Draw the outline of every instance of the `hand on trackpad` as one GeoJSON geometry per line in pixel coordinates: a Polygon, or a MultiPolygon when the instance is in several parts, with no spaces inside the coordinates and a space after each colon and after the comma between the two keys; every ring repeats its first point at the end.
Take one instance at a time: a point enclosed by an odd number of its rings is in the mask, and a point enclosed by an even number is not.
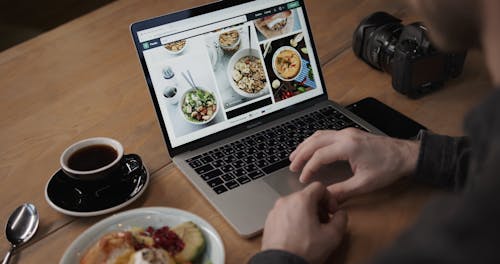
{"type": "MultiPolygon", "coordinates": [[[[272,176],[264,178],[264,181],[268,184],[281,195],[284,196],[302,189],[309,184],[304,184],[299,181],[300,173],[296,173],[292,172],[287,169],[283,169],[272,176]]],[[[311,178],[311,182],[314,181],[318,181],[326,186],[346,180],[352,176],[352,172],[350,166],[348,162],[336,162],[322,168],[311,178]]]]}
{"type": "Polygon", "coordinates": [[[318,181],[325,185],[325,186],[329,186],[336,183],[344,181],[353,176],[351,168],[348,162],[344,161],[339,161],[323,167],[317,172],[314,175],[309,182],[318,181]]]}

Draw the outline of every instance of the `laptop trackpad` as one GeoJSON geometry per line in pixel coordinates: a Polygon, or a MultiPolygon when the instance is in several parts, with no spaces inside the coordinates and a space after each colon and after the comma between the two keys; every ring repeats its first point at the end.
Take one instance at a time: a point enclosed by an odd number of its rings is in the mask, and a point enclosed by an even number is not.
{"type": "Polygon", "coordinates": [[[282,196],[284,196],[302,189],[305,185],[301,183],[298,179],[300,174],[289,171],[288,167],[285,168],[280,170],[276,172],[271,176],[264,178],[264,182],[271,186],[271,188],[278,192],[282,196]]]}
{"type": "MultiPolygon", "coordinates": [[[[269,185],[282,196],[284,196],[302,189],[308,184],[302,184],[298,179],[300,174],[291,172],[286,168],[276,171],[274,175],[264,178],[264,182],[265,182],[269,185]]],[[[352,176],[352,172],[350,166],[347,162],[336,162],[323,168],[313,177],[312,181],[319,181],[326,186],[346,180],[352,176]]]]}

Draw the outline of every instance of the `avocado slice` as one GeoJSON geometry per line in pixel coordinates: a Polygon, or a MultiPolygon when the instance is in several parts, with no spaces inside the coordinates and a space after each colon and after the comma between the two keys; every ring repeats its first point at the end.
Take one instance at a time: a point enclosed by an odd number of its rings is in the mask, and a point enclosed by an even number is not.
{"type": "Polygon", "coordinates": [[[171,229],[174,232],[181,238],[185,245],[182,251],[178,253],[174,256],[175,260],[179,263],[191,262],[198,258],[205,250],[206,242],[202,232],[197,225],[190,221],[181,224],[171,229]]]}

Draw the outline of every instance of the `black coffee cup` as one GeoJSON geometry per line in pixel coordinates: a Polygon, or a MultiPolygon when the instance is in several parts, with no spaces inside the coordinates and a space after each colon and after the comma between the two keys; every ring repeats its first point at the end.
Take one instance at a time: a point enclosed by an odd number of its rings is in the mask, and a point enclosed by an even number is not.
{"type": "Polygon", "coordinates": [[[69,177],[82,182],[111,181],[120,181],[129,177],[142,168],[142,161],[139,156],[134,154],[124,155],[124,150],[122,145],[115,139],[103,137],[96,137],[83,140],[75,143],[68,147],[62,154],[60,158],[60,164],[63,171],[69,177]]]}

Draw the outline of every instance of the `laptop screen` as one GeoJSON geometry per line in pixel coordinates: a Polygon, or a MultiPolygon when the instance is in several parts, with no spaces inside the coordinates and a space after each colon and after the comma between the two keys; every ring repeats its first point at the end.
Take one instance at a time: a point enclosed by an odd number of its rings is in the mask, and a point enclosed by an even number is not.
{"type": "Polygon", "coordinates": [[[137,32],[138,48],[142,55],[147,68],[146,77],[157,103],[160,121],[164,123],[171,147],[178,147],[290,106],[318,96],[324,93],[318,69],[319,64],[316,60],[301,1],[271,0],[263,0],[246,3],[209,13],[191,17],[141,30],[137,32]]]}

